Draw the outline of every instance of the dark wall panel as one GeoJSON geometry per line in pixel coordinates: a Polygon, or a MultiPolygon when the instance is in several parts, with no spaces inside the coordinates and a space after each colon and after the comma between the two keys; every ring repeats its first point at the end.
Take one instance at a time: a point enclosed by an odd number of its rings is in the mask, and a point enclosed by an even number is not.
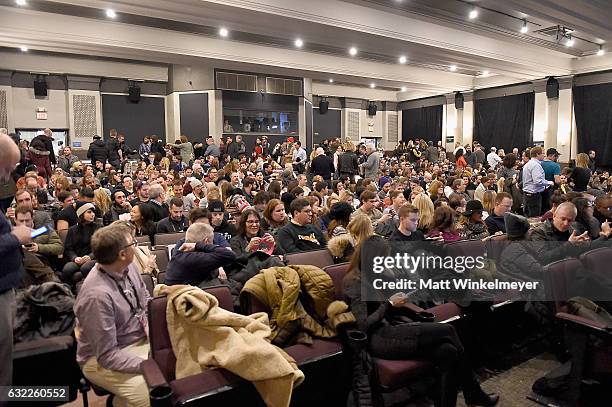
{"type": "Polygon", "coordinates": [[[442,139],[443,105],[421,107],[412,109],[402,110],[402,135],[401,139],[405,142],[409,140],[422,139],[426,141],[431,141],[435,144],[442,139]]]}
{"type": "Polygon", "coordinates": [[[511,151],[515,147],[521,150],[533,145],[533,129],[535,98],[535,94],[532,92],[515,95],[484,99],[478,99],[474,101],[474,129],[473,140],[480,142],[485,148],[488,152],[490,147],[502,148],[506,151],[511,151]]]}
{"type": "Polygon", "coordinates": [[[314,144],[319,144],[324,140],[338,137],[339,139],[341,136],[341,110],[329,110],[324,114],[319,113],[321,112],[316,107],[313,111],[313,126],[314,130],[313,135],[314,144]]]}
{"type": "Polygon", "coordinates": [[[202,141],[209,133],[209,118],[208,97],[208,93],[189,93],[179,95],[180,117],[180,130],[181,134],[186,136],[190,140],[202,141]]]}
{"type": "Polygon", "coordinates": [[[577,129],[578,153],[588,153],[588,150],[592,149],[596,151],[596,163],[597,167],[604,167],[608,168],[612,166],[612,83],[594,85],[584,86],[577,86],[573,88],[574,108],[577,129]]]}
{"type": "Polygon", "coordinates": [[[126,95],[106,95],[102,94],[102,101],[103,134],[108,135],[111,128],[115,128],[120,133],[124,134],[126,142],[131,148],[138,148],[142,140],[145,135],[158,135],[160,139],[165,140],[165,99],[156,97],[142,97],[139,103],[130,103],[126,95]]]}

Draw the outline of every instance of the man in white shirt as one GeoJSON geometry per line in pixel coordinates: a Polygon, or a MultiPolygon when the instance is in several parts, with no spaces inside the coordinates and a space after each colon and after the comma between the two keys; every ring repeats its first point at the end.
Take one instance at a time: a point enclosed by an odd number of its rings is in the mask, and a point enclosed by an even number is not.
{"type": "Polygon", "coordinates": [[[485,192],[494,184],[496,179],[494,174],[490,174],[489,176],[485,177],[483,177],[481,182],[477,187],[474,193],[474,199],[482,202],[483,197],[485,192]]]}
{"type": "Polygon", "coordinates": [[[306,160],[307,160],[307,155],[305,150],[302,146],[300,141],[296,141],[292,159],[294,168],[296,168],[298,173],[304,173],[306,160]]]}
{"type": "Polygon", "coordinates": [[[487,156],[487,161],[489,165],[490,169],[496,169],[496,167],[500,164],[501,164],[502,160],[497,153],[497,151],[496,147],[491,147],[491,151],[487,156]]]}

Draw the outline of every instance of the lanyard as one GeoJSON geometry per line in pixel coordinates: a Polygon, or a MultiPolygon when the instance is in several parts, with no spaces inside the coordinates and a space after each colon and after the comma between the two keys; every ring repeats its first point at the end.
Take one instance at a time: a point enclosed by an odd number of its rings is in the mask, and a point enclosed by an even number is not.
{"type": "Polygon", "coordinates": [[[132,315],[138,315],[142,310],[139,304],[138,296],[136,292],[135,286],[127,274],[126,275],[127,282],[126,285],[129,283],[137,305],[132,304],[132,303],[128,298],[124,290],[116,279],[104,270],[100,268],[99,270],[110,277],[116,285],[120,293],[125,300],[128,304],[130,308],[132,315]]]}

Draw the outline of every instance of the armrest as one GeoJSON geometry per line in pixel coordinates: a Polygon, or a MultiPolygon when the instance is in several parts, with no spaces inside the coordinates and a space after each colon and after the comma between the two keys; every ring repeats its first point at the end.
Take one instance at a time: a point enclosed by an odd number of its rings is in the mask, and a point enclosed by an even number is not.
{"type": "Polygon", "coordinates": [[[157,364],[154,359],[148,359],[141,363],[140,368],[147,384],[150,389],[161,387],[167,387],[169,386],[161,370],[157,364]]]}
{"type": "Polygon", "coordinates": [[[424,309],[411,302],[408,302],[404,304],[404,307],[413,312],[418,313],[425,311],[424,309]]]}
{"type": "Polygon", "coordinates": [[[567,325],[571,325],[572,327],[584,330],[589,333],[604,334],[608,336],[612,337],[612,331],[609,330],[606,325],[597,322],[586,318],[571,314],[562,312],[556,314],[556,318],[563,320],[567,325]]]}
{"type": "Polygon", "coordinates": [[[23,342],[15,344],[13,354],[13,359],[15,360],[34,356],[42,354],[66,350],[74,346],[74,338],[70,336],[56,336],[54,337],[46,338],[23,342]]]}

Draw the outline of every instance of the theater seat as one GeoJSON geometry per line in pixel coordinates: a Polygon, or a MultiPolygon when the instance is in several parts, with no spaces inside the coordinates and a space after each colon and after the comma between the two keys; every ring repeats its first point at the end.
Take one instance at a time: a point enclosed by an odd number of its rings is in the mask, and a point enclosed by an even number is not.
{"type": "Polygon", "coordinates": [[[344,300],[343,287],[343,281],[345,276],[348,271],[349,263],[342,263],[324,267],[323,269],[326,273],[330,275],[334,284],[335,290],[335,298],[339,300],[344,300]]]}
{"type": "Polygon", "coordinates": [[[567,301],[571,291],[571,287],[575,282],[575,272],[583,266],[592,273],[610,273],[609,265],[612,260],[612,250],[608,248],[601,248],[585,253],[581,256],[582,263],[576,259],[570,258],[554,262],[544,267],[546,292],[548,297],[554,299],[556,318],[564,327],[567,347],[572,357],[568,396],[570,405],[579,405],[581,397],[581,390],[583,379],[589,376],[612,373],[612,332],[599,322],[568,313],[567,301]],[[595,337],[599,341],[592,341],[595,337]]]}
{"type": "Polygon", "coordinates": [[[180,240],[185,238],[185,232],[180,232],[178,233],[156,234],[154,237],[156,246],[166,246],[172,244],[176,244],[176,242],[180,240]]]}
{"type": "Polygon", "coordinates": [[[494,236],[485,242],[487,257],[497,263],[501,260],[501,255],[503,251],[508,244],[508,239],[506,234],[502,234],[500,235],[494,236]]]}
{"type": "Polygon", "coordinates": [[[158,271],[161,272],[165,272],[168,264],[169,262],[167,249],[163,248],[165,249],[154,249],[150,251],[150,253],[156,256],[156,263],[158,267],[158,271]]]}
{"type": "Polygon", "coordinates": [[[292,253],[285,256],[285,261],[286,259],[288,265],[312,265],[318,267],[322,269],[326,267],[334,264],[333,258],[330,253],[326,248],[321,250],[317,250],[305,252],[292,253]]]}
{"type": "Polygon", "coordinates": [[[374,363],[378,380],[378,384],[383,391],[386,392],[401,388],[407,385],[412,381],[433,370],[433,364],[423,360],[392,360],[373,358],[374,363]]]}
{"type": "Polygon", "coordinates": [[[482,240],[478,239],[473,239],[469,240],[463,240],[452,242],[445,243],[444,247],[448,255],[455,257],[458,256],[470,256],[472,257],[485,256],[485,244],[482,240]]]}

